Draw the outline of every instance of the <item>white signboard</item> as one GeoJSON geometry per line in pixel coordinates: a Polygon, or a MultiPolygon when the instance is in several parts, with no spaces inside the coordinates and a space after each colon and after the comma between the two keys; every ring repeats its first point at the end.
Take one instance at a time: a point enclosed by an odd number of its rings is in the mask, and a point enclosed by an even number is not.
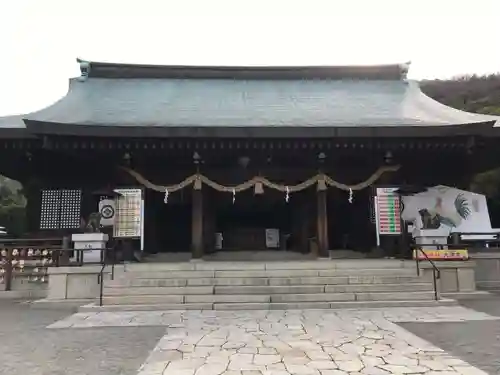
{"type": "Polygon", "coordinates": [[[485,196],[467,191],[440,185],[430,188],[425,192],[409,196],[403,197],[404,209],[402,215],[403,221],[412,222],[415,228],[427,230],[445,229],[450,233],[454,232],[471,233],[481,233],[493,231],[491,224],[485,196]]]}
{"type": "Polygon", "coordinates": [[[143,217],[143,209],[144,201],[142,198],[142,189],[114,189],[118,193],[122,195],[116,199],[115,213],[116,217],[114,224],[114,238],[137,238],[142,237],[142,231],[143,227],[142,223],[143,217]]]}
{"type": "Polygon", "coordinates": [[[269,248],[275,248],[273,249],[279,248],[280,244],[280,234],[279,229],[276,229],[272,228],[270,229],[266,229],[265,231],[266,239],[265,237],[266,243],[266,247],[269,248]]]}
{"type": "Polygon", "coordinates": [[[221,232],[217,232],[216,234],[215,232],[215,249],[217,250],[221,250],[223,247],[223,235],[221,232]]]}

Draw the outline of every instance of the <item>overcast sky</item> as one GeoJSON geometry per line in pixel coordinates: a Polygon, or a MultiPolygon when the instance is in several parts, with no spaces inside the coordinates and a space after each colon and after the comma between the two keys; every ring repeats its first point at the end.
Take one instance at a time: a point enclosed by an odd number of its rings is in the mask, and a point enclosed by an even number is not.
{"type": "Polygon", "coordinates": [[[462,74],[499,72],[500,68],[500,0],[247,0],[0,0],[0,115],[27,113],[49,105],[64,95],[68,86],[68,78],[80,74],[75,57],[98,61],[160,64],[213,65],[319,65],[397,63],[412,60],[410,76],[414,78],[444,78],[462,74]]]}

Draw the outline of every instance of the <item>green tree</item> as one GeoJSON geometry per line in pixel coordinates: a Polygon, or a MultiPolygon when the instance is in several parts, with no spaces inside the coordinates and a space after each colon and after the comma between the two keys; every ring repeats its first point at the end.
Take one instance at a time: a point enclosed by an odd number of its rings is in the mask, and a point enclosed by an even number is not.
{"type": "Polygon", "coordinates": [[[8,232],[13,235],[22,235],[26,229],[26,200],[22,192],[22,188],[20,184],[3,176],[0,176],[0,226],[6,227],[8,232]]]}

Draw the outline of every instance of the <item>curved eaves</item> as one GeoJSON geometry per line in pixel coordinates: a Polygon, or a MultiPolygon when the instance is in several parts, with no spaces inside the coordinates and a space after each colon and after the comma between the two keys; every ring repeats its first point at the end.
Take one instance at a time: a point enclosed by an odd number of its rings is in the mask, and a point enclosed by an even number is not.
{"type": "MultiPolygon", "coordinates": [[[[77,86],[84,83],[79,80],[79,78],[71,78],[69,81],[69,85],[68,92],[58,100],[50,105],[37,111],[32,112],[23,116],[23,118],[28,129],[32,128],[34,123],[37,121],[43,121],[50,122],[59,118],[61,108],[65,109],[68,114],[72,114],[75,116],[74,120],[79,120],[76,117],[78,112],[80,111],[81,103],[76,97],[79,96],[79,91],[77,86]]],[[[36,134],[36,129],[32,129],[33,130],[36,134]]]]}
{"type": "Polygon", "coordinates": [[[24,115],[14,115],[10,116],[0,117],[0,138],[4,139],[9,138],[17,139],[18,138],[27,138],[31,137],[30,133],[29,133],[23,120],[24,115]]]}
{"type": "Polygon", "coordinates": [[[467,124],[493,122],[495,126],[500,126],[500,116],[496,116],[472,113],[456,109],[438,102],[427,95],[422,91],[418,82],[414,81],[408,81],[409,87],[407,93],[407,97],[403,108],[405,116],[413,117],[417,117],[429,123],[436,123],[436,125],[446,125],[467,124]]]}

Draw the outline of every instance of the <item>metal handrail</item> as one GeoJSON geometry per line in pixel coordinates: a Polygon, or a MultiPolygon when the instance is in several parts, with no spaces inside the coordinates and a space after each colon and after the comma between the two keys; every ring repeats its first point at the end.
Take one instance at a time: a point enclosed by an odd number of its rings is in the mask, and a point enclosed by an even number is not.
{"type": "Polygon", "coordinates": [[[475,248],[474,245],[480,244],[487,248],[496,248],[500,247],[500,232],[496,231],[497,232],[454,232],[450,234],[449,239],[449,247],[455,247],[459,246],[467,248],[470,247],[475,248]],[[494,238],[473,240],[469,239],[464,239],[463,236],[491,236],[494,238]]]}
{"type": "MultiPolygon", "coordinates": [[[[423,249],[419,246],[413,248],[417,251],[418,251],[423,254],[424,258],[431,264],[433,273],[433,280],[434,296],[436,301],[440,300],[439,299],[439,295],[438,291],[437,282],[441,277],[441,271],[436,265],[428,256],[423,249]]],[[[420,260],[418,255],[417,253],[415,257],[417,270],[417,275],[420,276],[420,260]]]]}
{"type": "Polygon", "coordinates": [[[454,234],[463,235],[490,235],[495,236],[498,238],[500,238],[500,231],[493,231],[489,232],[452,232],[450,235],[450,237],[454,235],[454,234]]]}
{"type": "MultiPolygon", "coordinates": [[[[107,248],[103,249],[95,249],[101,251],[101,259],[102,265],[100,271],[98,275],[98,282],[100,290],[99,299],[99,306],[103,305],[104,283],[104,272],[105,268],[109,265],[106,261],[107,257],[107,250],[111,250],[107,248]]],[[[111,272],[110,279],[114,281],[114,275],[116,259],[116,255],[115,251],[112,251],[111,253],[113,257],[111,264],[111,272]]]]}
{"type": "Polygon", "coordinates": [[[107,265],[104,259],[105,259],[105,248],[101,253],[102,266],[101,267],[100,272],[98,275],[98,279],[97,281],[99,285],[99,291],[100,289],[99,298],[99,306],[102,306],[103,304],[104,281],[103,276],[104,278],[104,269],[105,269],[107,265]]]}

